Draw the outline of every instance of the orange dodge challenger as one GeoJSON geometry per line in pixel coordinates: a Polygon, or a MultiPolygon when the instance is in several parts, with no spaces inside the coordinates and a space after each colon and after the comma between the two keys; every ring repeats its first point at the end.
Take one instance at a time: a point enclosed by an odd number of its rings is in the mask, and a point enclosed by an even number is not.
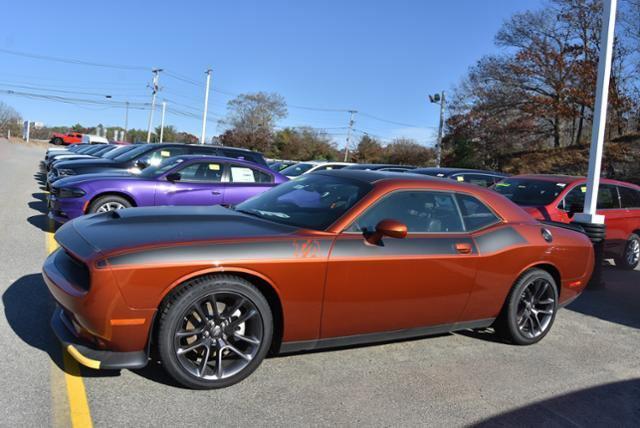
{"type": "Polygon", "coordinates": [[[595,259],[589,238],[577,231],[540,223],[503,196],[480,187],[437,178],[405,174],[343,170],[314,173],[278,186],[235,207],[169,207],[133,208],[82,217],[66,224],[54,235],[60,246],[45,262],[42,275],[59,306],[52,319],[53,330],[71,355],[86,366],[98,369],[138,368],[146,365],[151,355],[157,356],[168,373],[180,383],[190,388],[218,388],[234,384],[252,373],[268,353],[289,352],[402,339],[458,330],[493,326],[498,334],[514,344],[534,344],[548,333],[558,309],[578,296],[589,280],[595,259]]]}

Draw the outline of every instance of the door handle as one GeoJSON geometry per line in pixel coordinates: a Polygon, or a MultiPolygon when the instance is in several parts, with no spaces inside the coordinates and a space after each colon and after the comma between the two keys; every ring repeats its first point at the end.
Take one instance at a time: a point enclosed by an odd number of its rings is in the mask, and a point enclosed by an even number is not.
{"type": "Polygon", "coordinates": [[[221,194],[221,192],[217,191],[212,191],[212,193],[211,191],[212,195],[217,196],[221,194]]]}
{"type": "Polygon", "coordinates": [[[455,246],[456,251],[461,254],[470,254],[472,251],[472,247],[471,243],[456,243],[455,246]]]}

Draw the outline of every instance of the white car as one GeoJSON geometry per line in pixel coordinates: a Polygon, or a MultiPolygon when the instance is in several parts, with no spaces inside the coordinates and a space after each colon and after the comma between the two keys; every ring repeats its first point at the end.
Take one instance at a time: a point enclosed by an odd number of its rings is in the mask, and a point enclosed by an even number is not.
{"type": "Polygon", "coordinates": [[[280,171],[280,173],[291,179],[316,171],[320,171],[336,169],[341,169],[352,164],[353,163],[341,162],[313,161],[306,162],[301,162],[290,166],[280,171]]]}

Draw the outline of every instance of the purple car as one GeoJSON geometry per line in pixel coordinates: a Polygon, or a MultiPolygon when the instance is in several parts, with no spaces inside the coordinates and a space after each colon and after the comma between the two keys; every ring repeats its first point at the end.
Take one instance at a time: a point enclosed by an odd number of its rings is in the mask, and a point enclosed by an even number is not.
{"type": "Polygon", "coordinates": [[[179,205],[235,205],[280,183],[288,181],[286,177],[265,167],[246,161],[231,158],[197,155],[185,155],[169,158],[157,166],[146,167],[139,175],[125,173],[115,174],[88,174],[68,177],[59,180],[52,185],[49,199],[50,217],[61,224],[84,214],[110,211],[129,207],[144,206],[179,205]]]}

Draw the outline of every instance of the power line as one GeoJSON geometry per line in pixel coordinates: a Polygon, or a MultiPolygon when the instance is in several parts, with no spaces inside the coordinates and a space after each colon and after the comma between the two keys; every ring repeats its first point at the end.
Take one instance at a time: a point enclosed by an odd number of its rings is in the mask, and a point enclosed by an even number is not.
{"type": "Polygon", "coordinates": [[[71,64],[115,69],[128,70],[139,70],[148,71],[149,67],[136,66],[116,64],[111,64],[87,61],[69,58],[65,58],[45,55],[36,54],[0,48],[0,53],[42,60],[64,63],[71,64]]]}

